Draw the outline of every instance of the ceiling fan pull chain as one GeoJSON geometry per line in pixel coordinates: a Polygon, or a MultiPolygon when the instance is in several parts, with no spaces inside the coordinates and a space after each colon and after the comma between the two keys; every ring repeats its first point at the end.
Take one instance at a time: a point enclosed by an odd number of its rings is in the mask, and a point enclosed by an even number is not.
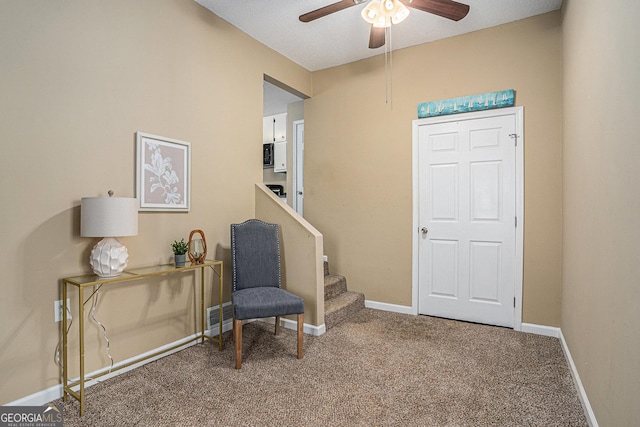
{"type": "Polygon", "coordinates": [[[389,107],[392,111],[393,106],[392,79],[393,70],[392,55],[392,39],[391,32],[392,34],[391,26],[385,28],[385,37],[387,41],[385,44],[385,102],[389,107]]]}
{"type": "Polygon", "coordinates": [[[384,47],[384,53],[385,73],[385,104],[388,104],[389,99],[388,96],[388,28],[385,28],[385,38],[387,42],[384,47]]]}
{"type": "Polygon", "coordinates": [[[392,36],[392,29],[390,25],[389,30],[389,50],[390,54],[389,59],[390,69],[389,82],[390,104],[390,108],[392,111],[393,107],[393,59],[392,36]]]}

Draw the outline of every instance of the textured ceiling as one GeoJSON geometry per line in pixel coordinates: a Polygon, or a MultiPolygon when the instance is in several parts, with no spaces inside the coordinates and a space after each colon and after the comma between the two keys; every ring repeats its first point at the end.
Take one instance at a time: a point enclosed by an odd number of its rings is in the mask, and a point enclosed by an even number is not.
{"type": "MultiPolygon", "coordinates": [[[[200,4],[252,37],[310,71],[315,71],[351,62],[384,53],[384,48],[368,49],[369,26],[359,14],[366,4],[357,5],[309,23],[301,23],[297,16],[338,1],[329,0],[195,0],[200,4]]],[[[470,6],[470,13],[460,21],[456,22],[414,9],[406,20],[392,28],[392,46],[394,50],[495,26],[559,9],[563,0],[457,0],[470,6]]]]}

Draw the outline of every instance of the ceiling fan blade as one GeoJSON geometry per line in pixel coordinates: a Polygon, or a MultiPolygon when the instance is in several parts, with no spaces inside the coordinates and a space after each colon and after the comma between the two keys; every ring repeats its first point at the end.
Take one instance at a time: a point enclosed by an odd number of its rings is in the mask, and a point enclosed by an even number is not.
{"type": "Polygon", "coordinates": [[[405,5],[409,7],[431,13],[451,20],[458,21],[465,17],[468,13],[470,8],[468,5],[451,0],[402,0],[405,5]]]}
{"type": "Polygon", "coordinates": [[[369,48],[372,49],[379,48],[385,44],[385,27],[376,27],[372,25],[371,27],[369,43],[369,48]]]}
{"type": "Polygon", "coordinates": [[[350,7],[355,5],[361,3],[361,1],[353,0],[342,0],[340,1],[329,5],[312,11],[299,16],[299,20],[303,22],[309,22],[328,15],[350,7]]]}

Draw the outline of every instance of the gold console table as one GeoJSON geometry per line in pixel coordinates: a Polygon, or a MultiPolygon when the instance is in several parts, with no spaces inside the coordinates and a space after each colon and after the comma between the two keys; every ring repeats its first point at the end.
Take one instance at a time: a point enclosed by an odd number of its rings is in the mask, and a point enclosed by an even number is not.
{"type": "Polygon", "coordinates": [[[155,276],[168,275],[188,271],[200,269],[201,274],[200,285],[200,305],[201,317],[200,328],[195,337],[171,347],[131,361],[123,365],[95,374],[90,378],[95,379],[110,373],[173,350],[191,342],[201,340],[202,344],[207,339],[218,342],[220,351],[223,347],[222,333],[223,329],[223,312],[222,308],[223,292],[223,261],[211,260],[206,260],[201,264],[188,264],[183,267],[177,267],[173,264],[161,265],[124,270],[120,276],[111,278],[104,278],[94,275],[88,275],[72,277],[62,279],[63,326],[63,400],[67,400],[67,395],[72,396],[80,402],[80,416],[84,415],[85,405],[85,379],[84,340],[84,289],[97,285],[99,290],[102,286],[155,276]],[[79,356],[79,380],[69,382],[67,343],[67,315],[68,311],[67,302],[67,288],[69,284],[78,288],[79,356]],[[207,335],[205,327],[205,305],[204,301],[205,291],[205,267],[211,267],[218,277],[219,281],[219,333],[217,337],[207,335]],[[79,386],[78,391],[72,389],[79,386]]]}

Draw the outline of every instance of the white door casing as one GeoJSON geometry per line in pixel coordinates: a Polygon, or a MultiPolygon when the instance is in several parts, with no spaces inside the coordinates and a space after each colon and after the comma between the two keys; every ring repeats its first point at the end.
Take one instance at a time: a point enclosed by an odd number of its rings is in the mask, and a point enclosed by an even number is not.
{"type": "Polygon", "coordinates": [[[419,313],[521,329],[522,264],[522,205],[523,175],[522,106],[504,109],[417,120],[413,122],[414,202],[413,275],[413,311],[419,313]]]}
{"type": "Polygon", "coordinates": [[[293,192],[293,197],[292,208],[301,216],[303,216],[304,188],[304,120],[297,120],[293,122],[293,157],[292,161],[293,173],[293,184],[292,188],[293,192]]]}

